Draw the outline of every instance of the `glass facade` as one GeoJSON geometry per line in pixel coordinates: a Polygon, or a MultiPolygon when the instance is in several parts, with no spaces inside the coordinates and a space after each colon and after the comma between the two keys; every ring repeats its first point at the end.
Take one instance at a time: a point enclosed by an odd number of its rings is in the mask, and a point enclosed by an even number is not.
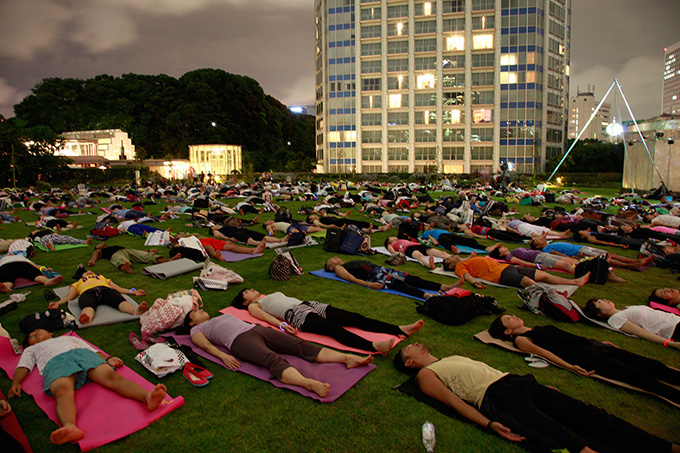
{"type": "Polygon", "coordinates": [[[442,0],[429,2],[420,0],[316,0],[317,169],[322,173],[408,171],[472,172],[484,169],[495,171],[504,161],[520,172],[541,171],[547,159],[563,151],[566,138],[569,74],[570,0],[442,0]]]}

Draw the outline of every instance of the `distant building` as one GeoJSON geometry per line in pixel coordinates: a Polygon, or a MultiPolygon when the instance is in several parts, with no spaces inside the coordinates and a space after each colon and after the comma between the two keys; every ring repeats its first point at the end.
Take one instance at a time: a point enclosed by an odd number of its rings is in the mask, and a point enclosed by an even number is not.
{"type": "Polygon", "coordinates": [[[569,84],[571,0],[315,0],[316,155],[318,173],[440,172],[449,173],[467,173],[495,171],[505,162],[519,173],[541,172],[547,160],[563,153],[566,140],[569,84]]]}
{"type": "MultiPolygon", "coordinates": [[[[577,96],[571,99],[569,104],[568,139],[575,139],[583,131],[586,124],[593,113],[596,109],[601,100],[594,96],[594,86],[592,92],[589,85],[587,92],[579,92],[577,87],[577,96]]],[[[611,107],[609,103],[603,103],[596,115],[581,136],[581,140],[590,139],[595,139],[603,141],[611,141],[611,137],[606,133],[606,128],[611,122],[610,111],[611,107]]]]}
{"type": "Polygon", "coordinates": [[[198,174],[202,173],[205,175],[211,174],[217,179],[224,179],[235,171],[242,172],[242,149],[240,145],[209,144],[211,145],[193,145],[189,146],[189,159],[191,167],[198,174]]]}
{"type": "Polygon", "coordinates": [[[664,70],[664,76],[662,94],[662,113],[674,115],[680,114],[680,42],[678,42],[665,49],[664,70]]]}
{"type": "Polygon", "coordinates": [[[135,147],[132,142],[127,133],[119,129],[65,132],[60,135],[65,138],[62,148],[56,151],[55,155],[68,157],[74,160],[75,164],[81,166],[94,166],[93,161],[98,163],[107,161],[128,160],[134,160],[136,156],[135,147]]]}
{"type": "Polygon", "coordinates": [[[667,188],[675,192],[680,192],[680,140],[680,115],[670,116],[666,115],[655,118],[638,122],[639,131],[632,122],[624,124],[624,137],[626,148],[626,159],[623,170],[623,187],[638,190],[649,190],[657,188],[661,185],[661,178],[665,183],[667,188]],[[646,149],[643,143],[643,139],[648,148],[646,149]]]}

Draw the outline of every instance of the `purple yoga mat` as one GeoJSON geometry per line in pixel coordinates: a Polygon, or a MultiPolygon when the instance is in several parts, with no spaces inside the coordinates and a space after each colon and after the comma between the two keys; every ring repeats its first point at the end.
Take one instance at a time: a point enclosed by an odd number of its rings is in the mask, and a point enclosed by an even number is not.
{"type": "Polygon", "coordinates": [[[220,253],[224,258],[226,262],[235,262],[245,260],[262,256],[262,253],[256,254],[237,253],[229,251],[221,251],[220,253]]]}
{"type": "MultiPolygon", "coordinates": [[[[285,388],[324,403],[335,401],[366,375],[377,367],[372,364],[347,370],[344,364],[334,363],[311,363],[297,357],[285,354],[280,354],[304,376],[324,382],[329,383],[331,387],[327,396],[323,399],[315,393],[300,387],[285,384],[274,378],[266,368],[239,360],[241,366],[236,370],[270,383],[276,387],[285,388]]],[[[181,345],[189,345],[198,355],[226,368],[223,362],[193,344],[189,335],[178,335],[171,332],[172,337],[181,345]]],[[[231,353],[225,347],[217,346],[222,352],[231,353]]]]}

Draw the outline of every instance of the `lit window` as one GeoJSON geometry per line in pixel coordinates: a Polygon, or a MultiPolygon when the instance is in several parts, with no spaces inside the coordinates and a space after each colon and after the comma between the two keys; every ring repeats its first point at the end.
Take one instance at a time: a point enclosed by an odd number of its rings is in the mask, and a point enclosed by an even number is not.
{"type": "Polygon", "coordinates": [[[340,142],[340,132],[336,131],[332,132],[329,132],[329,136],[328,141],[331,142],[340,142]]]}
{"type": "Polygon", "coordinates": [[[473,110],[473,122],[476,123],[487,123],[492,121],[492,110],[490,109],[482,109],[478,110],[473,110]]]}
{"type": "Polygon", "coordinates": [[[526,55],[526,63],[529,64],[535,64],[535,52],[528,52],[526,55]]]}
{"type": "Polygon", "coordinates": [[[565,65],[565,74],[566,76],[570,76],[570,65],[565,65]]]}
{"type": "Polygon", "coordinates": [[[397,23],[396,26],[397,34],[398,36],[402,35],[404,27],[403,23],[397,23]]]}
{"type": "Polygon", "coordinates": [[[501,75],[500,80],[502,84],[506,84],[517,83],[517,73],[515,72],[501,72],[501,75]]]}
{"type": "Polygon", "coordinates": [[[526,82],[529,83],[535,83],[536,81],[536,75],[535,71],[527,71],[526,74],[526,82]]]}
{"type": "Polygon", "coordinates": [[[432,4],[429,2],[427,2],[423,4],[423,14],[426,15],[431,15],[432,13],[432,4]]]}
{"type": "Polygon", "coordinates": [[[356,141],[356,131],[346,131],[345,134],[345,141],[354,142],[356,141]]]}
{"type": "Polygon", "coordinates": [[[389,107],[392,108],[396,108],[401,107],[402,101],[402,95],[400,94],[392,94],[390,95],[389,96],[389,107]]]}
{"type": "Polygon", "coordinates": [[[446,50],[450,51],[459,50],[464,50],[465,40],[464,36],[460,35],[453,36],[447,37],[446,44],[446,50]]]}
{"type": "Polygon", "coordinates": [[[404,76],[403,75],[399,75],[397,78],[398,84],[398,89],[403,89],[404,76]]]}
{"type": "Polygon", "coordinates": [[[435,75],[433,74],[426,74],[424,75],[418,75],[417,78],[417,88],[420,89],[426,89],[435,88],[435,75]]]}
{"type": "Polygon", "coordinates": [[[430,111],[424,111],[423,114],[423,123],[425,124],[429,124],[430,111]]]}
{"type": "Polygon", "coordinates": [[[485,34],[483,35],[477,35],[473,36],[473,49],[488,49],[493,48],[493,34],[485,34]]]}
{"type": "Polygon", "coordinates": [[[504,66],[509,65],[513,65],[517,64],[517,54],[505,54],[501,56],[501,65],[504,66]]]}

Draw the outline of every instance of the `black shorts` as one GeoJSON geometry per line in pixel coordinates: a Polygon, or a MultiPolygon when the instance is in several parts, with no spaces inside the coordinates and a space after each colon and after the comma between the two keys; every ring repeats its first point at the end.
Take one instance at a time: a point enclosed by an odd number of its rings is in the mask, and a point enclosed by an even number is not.
{"type": "Polygon", "coordinates": [[[521,288],[521,280],[525,277],[535,280],[536,269],[534,268],[520,267],[508,266],[501,274],[499,281],[499,284],[515,287],[521,288]]]}
{"type": "Polygon", "coordinates": [[[17,278],[22,278],[34,281],[37,276],[44,275],[34,266],[30,262],[21,261],[4,264],[0,268],[0,282],[8,282],[14,284],[17,278]]]}
{"type": "Polygon", "coordinates": [[[425,256],[427,256],[427,251],[428,247],[422,244],[418,244],[420,245],[415,245],[407,247],[404,252],[404,256],[405,255],[412,258],[414,256],[412,256],[415,251],[419,251],[425,256]]]}
{"type": "Polygon", "coordinates": [[[126,300],[120,292],[108,287],[100,286],[88,290],[82,293],[79,297],[78,304],[81,310],[87,307],[93,308],[93,309],[100,305],[106,305],[111,307],[117,309],[120,303],[126,300]]]}

